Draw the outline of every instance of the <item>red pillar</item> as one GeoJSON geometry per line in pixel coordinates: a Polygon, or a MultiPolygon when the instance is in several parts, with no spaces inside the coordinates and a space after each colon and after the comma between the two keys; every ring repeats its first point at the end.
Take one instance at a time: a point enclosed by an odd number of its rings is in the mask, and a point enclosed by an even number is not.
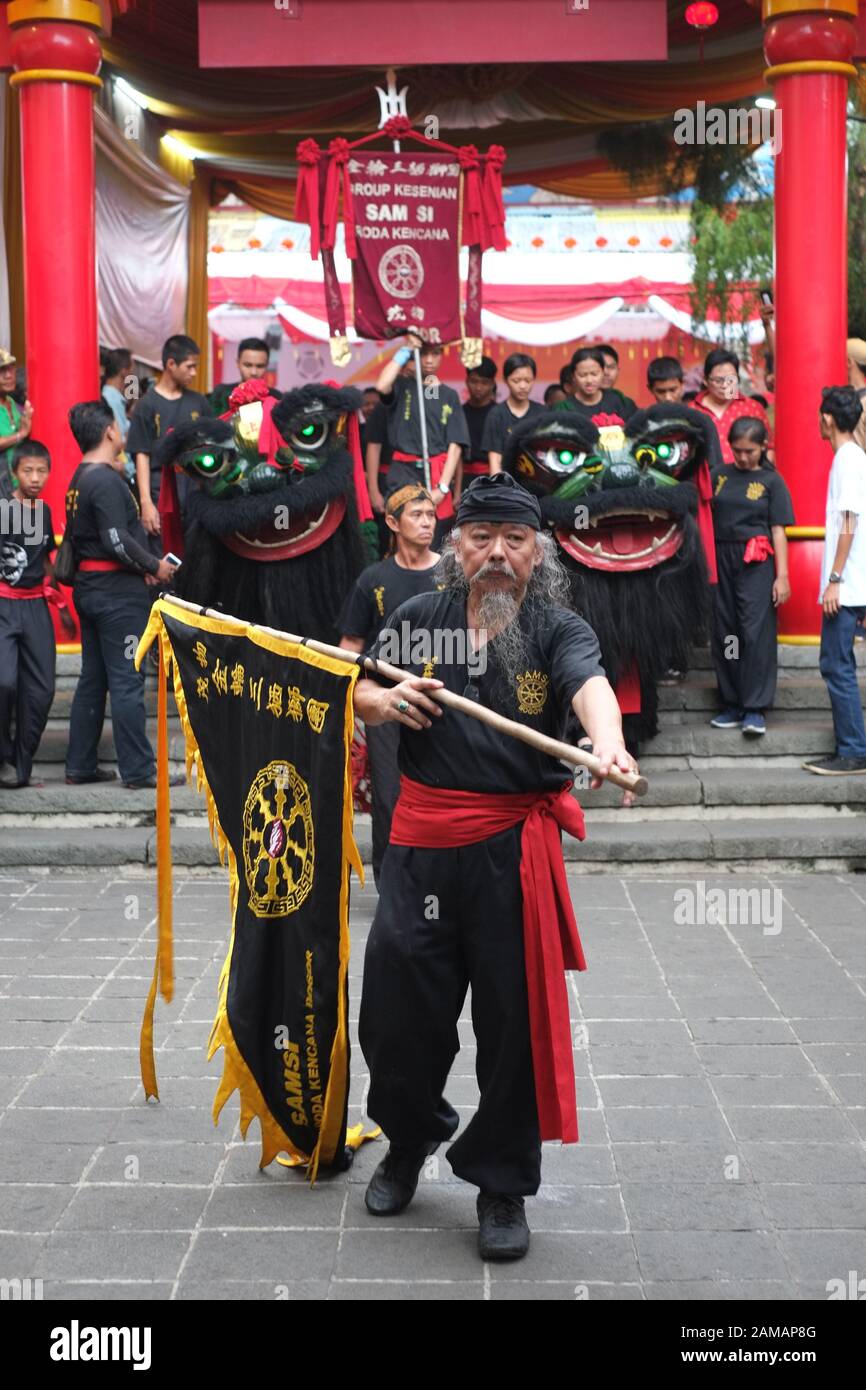
{"type": "Polygon", "coordinates": [[[776,104],[776,161],[775,168],[776,458],[791,491],[797,525],[788,529],[792,598],[780,611],[780,640],[818,643],[821,611],[818,601],[827,480],[831,459],[830,446],[820,440],[817,414],[822,386],[846,384],[847,262],[846,102],[856,37],[857,0],[764,0],[764,49],[776,104]]]}
{"type": "Polygon", "coordinates": [[[101,48],[96,34],[101,22],[99,6],[86,0],[13,0],[8,9],[14,74],[10,80],[20,93],[21,151],[28,393],[34,408],[32,435],[48,446],[53,461],[46,495],[56,527],[63,526],[65,488],[78,459],[67,421],[67,410],[77,401],[98,398],[99,384],[95,265],[93,89],[100,85],[101,48]]]}

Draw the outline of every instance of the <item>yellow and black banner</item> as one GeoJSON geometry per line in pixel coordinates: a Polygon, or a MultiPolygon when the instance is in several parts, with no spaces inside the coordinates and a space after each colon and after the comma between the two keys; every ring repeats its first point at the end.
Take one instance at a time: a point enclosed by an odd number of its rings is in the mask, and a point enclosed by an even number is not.
{"type": "Polygon", "coordinates": [[[232,619],[189,611],[167,599],[156,603],[136,656],[139,663],[154,639],[160,643],[160,683],[157,820],[160,935],[156,971],[142,1031],[142,1073],[148,1095],[157,1095],[152,1043],[153,1007],[157,990],[171,998],[171,902],[165,673],[170,672],[186,743],[187,772],[205,793],[212,835],[230,876],[232,937],[221,978],[209,1054],[224,1048],[224,1072],[214,1103],[214,1120],[233,1091],[239,1090],[243,1134],[254,1116],[261,1122],[263,1167],[281,1153],[308,1165],[309,1175],[341,1158],[345,1141],[350,1058],[347,1031],[348,909],[350,869],[363,876],[353,836],[350,755],[353,727],[352,695],[358,667],[312,651],[298,642],[232,619]]]}

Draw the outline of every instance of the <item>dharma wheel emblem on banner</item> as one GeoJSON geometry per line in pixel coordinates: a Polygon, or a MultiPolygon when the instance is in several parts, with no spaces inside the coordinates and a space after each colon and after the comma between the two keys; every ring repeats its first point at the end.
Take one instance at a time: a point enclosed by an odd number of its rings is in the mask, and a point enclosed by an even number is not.
{"type": "Polygon", "coordinates": [[[250,909],[259,917],[283,917],[297,910],[311,891],[314,874],[314,831],[309,789],[292,764],[275,760],[259,771],[249,790],[243,816],[243,857],[250,909]]]}
{"type": "Polygon", "coordinates": [[[384,253],[379,261],[378,274],[380,283],[387,292],[398,298],[405,299],[413,298],[421,289],[425,280],[424,266],[420,255],[412,247],[399,246],[391,248],[384,253]]]}

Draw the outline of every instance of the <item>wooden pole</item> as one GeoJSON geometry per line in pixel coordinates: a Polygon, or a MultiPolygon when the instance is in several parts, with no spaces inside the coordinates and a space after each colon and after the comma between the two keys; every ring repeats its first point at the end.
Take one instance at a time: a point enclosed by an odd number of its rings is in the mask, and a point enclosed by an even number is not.
{"type": "MultiPolygon", "coordinates": [[[[480,721],[508,736],[513,737],[544,753],[575,766],[585,767],[595,776],[599,776],[599,760],[587,751],[550,737],[510,719],[474,701],[442,689],[425,692],[434,700],[480,721]]],[[[411,674],[383,661],[376,661],[328,644],[241,620],[230,615],[177,598],[168,596],[164,602],[192,613],[214,618],[235,626],[259,631],[282,640],[296,643],[335,659],[361,666],[398,683],[413,678],[411,674]]],[[[612,766],[605,779],[639,796],[645,795],[648,789],[647,778],[635,773],[624,773],[612,766]]]]}

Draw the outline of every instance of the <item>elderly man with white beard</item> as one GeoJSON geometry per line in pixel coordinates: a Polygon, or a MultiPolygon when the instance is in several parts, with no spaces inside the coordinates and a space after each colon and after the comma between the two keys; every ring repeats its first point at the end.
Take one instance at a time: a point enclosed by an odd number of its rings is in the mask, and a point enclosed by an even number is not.
{"type": "MultiPolygon", "coordinates": [[[[637,766],[625,748],[618,705],[601,667],[598,643],[590,627],[566,607],[568,589],[551,540],[542,533],[539,503],[507,473],[475,480],[462,499],[441,568],[441,589],[409,599],[391,616],[390,628],[424,634],[434,655],[419,674],[387,689],[372,678],[357,682],[354,708],[366,723],[399,722],[401,789],[380,874],[379,901],[366,953],[359,1038],[371,1075],[367,1110],[391,1142],[366,1191],[366,1206],[373,1216],[396,1216],[412,1201],[425,1159],[456,1132],[459,1117],[443,1093],[458,1047],[457,1020],[470,985],[480,1099],[476,1112],[446,1153],[455,1175],[478,1187],[479,1246],[482,1259],[520,1259],[530,1242],[523,1201],[540,1187],[541,1139],[578,1140],[565,969],[585,967],[565,877],[559,829],[583,837],[582,812],[571,794],[571,775],[560,761],[434,701],[429,692],[444,686],[552,737],[561,738],[570,709],[591,738],[603,777],[613,767],[632,772],[637,766]]],[[[383,631],[369,653],[375,657],[387,633],[383,631]]]]}

